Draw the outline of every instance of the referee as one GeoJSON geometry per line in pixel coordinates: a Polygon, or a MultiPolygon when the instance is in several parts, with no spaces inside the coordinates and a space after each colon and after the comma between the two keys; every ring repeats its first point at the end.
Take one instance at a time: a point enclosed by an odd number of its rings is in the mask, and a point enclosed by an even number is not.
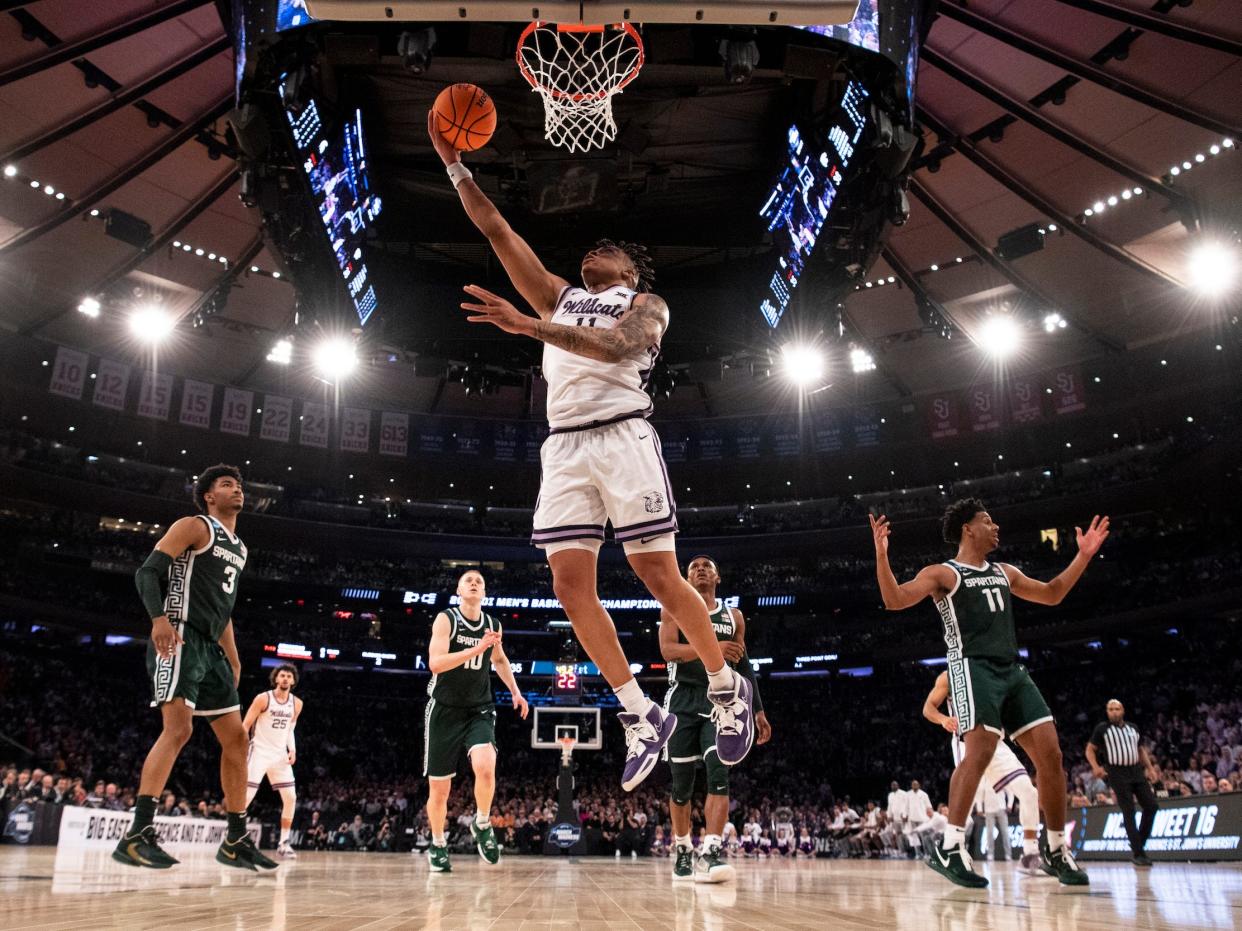
{"type": "Polygon", "coordinates": [[[1106,777],[1116,796],[1136,866],[1151,866],[1151,861],[1143,851],[1152,831],[1158,803],[1150,785],[1158,775],[1136,728],[1124,721],[1124,705],[1114,698],[1106,704],[1107,722],[1101,722],[1095,729],[1086,747],[1086,756],[1096,777],[1102,779],[1106,777]],[[1142,810],[1141,824],[1136,828],[1134,810],[1135,797],[1142,810]]]}

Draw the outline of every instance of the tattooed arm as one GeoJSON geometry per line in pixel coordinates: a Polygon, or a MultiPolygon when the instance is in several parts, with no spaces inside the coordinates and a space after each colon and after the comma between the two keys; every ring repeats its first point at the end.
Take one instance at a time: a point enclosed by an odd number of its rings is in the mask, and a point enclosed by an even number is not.
{"type": "Polygon", "coordinates": [[[462,308],[472,313],[468,321],[474,323],[491,323],[506,332],[529,336],[572,353],[601,362],[618,362],[659,343],[669,321],[669,310],[665,301],[654,294],[639,294],[615,328],[609,329],[554,324],[547,320],[534,318],[522,313],[508,301],[477,286],[469,285],[464,290],[481,303],[462,303],[462,308]]]}

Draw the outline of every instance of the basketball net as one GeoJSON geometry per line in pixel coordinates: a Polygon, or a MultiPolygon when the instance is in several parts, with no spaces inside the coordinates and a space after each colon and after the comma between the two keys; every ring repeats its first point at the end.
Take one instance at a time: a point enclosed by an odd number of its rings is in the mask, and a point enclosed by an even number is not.
{"type": "Polygon", "coordinates": [[[557,739],[561,746],[562,762],[566,765],[571,760],[573,751],[577,742],[576,738],[570,737],[562,737],[557,739]]]}
{"type": "Polygon", "coordinates": [[[613,97],[636,77],[644,62],[643,44],[638,32],[629,22],[609,26],[547,23],[535,21],[524,30],[518,44],[516,58],[519,69],[534,91],[542,96],[545,112],[545,138],[554,145],[576,152],[585,152],[602,147],[616,137],[617,129],[612,110],[613,97]]]}

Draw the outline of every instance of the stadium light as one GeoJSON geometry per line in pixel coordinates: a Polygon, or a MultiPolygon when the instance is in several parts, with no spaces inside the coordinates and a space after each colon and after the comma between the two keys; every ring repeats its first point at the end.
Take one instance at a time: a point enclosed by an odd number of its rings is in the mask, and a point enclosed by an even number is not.
{"type": "Polygon", "coordinates": [[[1067,322],[1063,316],[1056,312],[1050,312],[1043,317],[1043,328],[1048,333],[1054,333],[1059,329],[1067,328],[1067,322]]]}
{"type": "Polygon", "coordinates": [[[852,371],[856,374],[874,370],[876,366],[874,359],[870,352],[860,347],[853,347],[850,352],[850,359],[852,371]]]}
{"type": "Polygon", "coordinates": [[[352,373],[357,368],[358,360],[353,342],[345,337],[332,337],[326,339],[315,348],[312,357],[315,368],[322,376],[332,381],[338,381],[352,373]]]}
{"type": "Polygon", "coordinates": [[[1188,259],[1187,268],[1189,282],[1192,288],[1204,296],[1212,298],[1221,296],[1234,286],[1238,270],[1238,258],[1234,249],[1216,240],[1199,243],[1191,252],[1188,259]]]}
{"type": "Polygon", "coordinates": [[[267,356],[267,361],[283,365],[287,365],[291,363],[292,350],[292,342],[288,339],[282,338],[275,343],[270,350],[267,356]]]}
{"type": "Polygon", "coordinates": [[[1006,358],[1015,352],[1021,341],[1021,328],[1011,316],[1000,314],[995,314],[987,317],[977,330],[976,343],[990,355],[999,360],[1006,358]]]}
{"type": "Polygon", "coordinates": [[[130,315],[129,322],[131,332],[142,341],[154,344],[161,341],[173,331],[176,320],[162,308],[155,305],[147,305],[138,308],[130,315]]]}
{"type": "Polygon", "coordinates": [[[782,361],[786,377],[799,386],[807,386],[824,377],[825,361],[822,353],[813,347],[789,344],[782,348],[782,361]]]}
{"type": "Polygon", "coordinates": [[[86,316],[93,318],[98,318],[101,311],[101,305],[99,301],[93,297],[88,296],[82,299],[77,308],[78,311],[86,316]]]}

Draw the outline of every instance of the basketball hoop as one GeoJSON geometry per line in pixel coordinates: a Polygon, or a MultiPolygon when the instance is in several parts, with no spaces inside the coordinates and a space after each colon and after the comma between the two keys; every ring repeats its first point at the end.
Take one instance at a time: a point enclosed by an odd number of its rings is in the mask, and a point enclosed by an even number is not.
{"type": "Polygon", "coordinates": [[[561,736],[556,739],[561,747],[562,761],[567,764],[572,757],[573,751],[577,743],[576,737],[570,736],[561,736]]]}
{"type": "Polygon", "coordinates": [[[545,111],[545,138],[554,145],[566,148],[571,152],[585,152],[602,147],[616,137],[617,129],[612,110],[613,97],[637,76],[644,62],[644,50],[641,37],[636,28],[627,22],[611,25],[558,24],[534,21],[523,31],[517,47],[516,60],[522,75],[543,100],[545,111]]]}

